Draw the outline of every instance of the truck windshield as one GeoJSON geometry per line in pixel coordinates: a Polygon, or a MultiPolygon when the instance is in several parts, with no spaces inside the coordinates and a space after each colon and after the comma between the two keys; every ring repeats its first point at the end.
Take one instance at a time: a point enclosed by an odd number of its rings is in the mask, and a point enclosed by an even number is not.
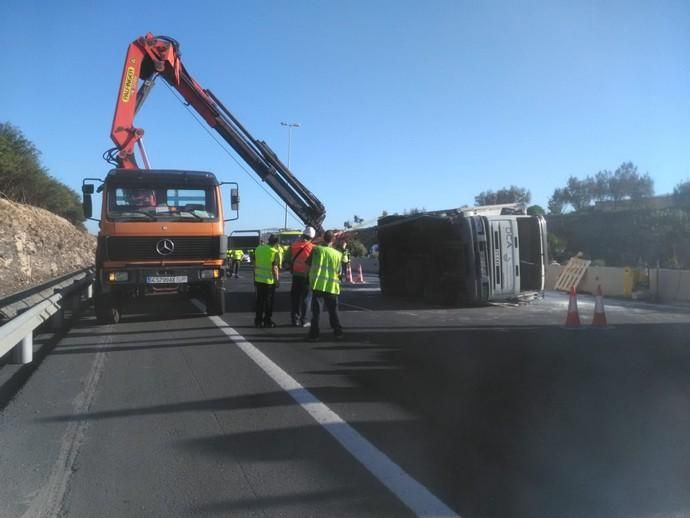
{"type": "Polygon", "coordinates": [[[217,219],[218,213],[215,193],[215,189],[211,187],[168,186],[152,185],[121,186],[115,185],[108,188],[107,197],[108,217],[113,220],[127,221],[142,220],[171,221],[175,220],[196,221],[207,221],[217,219]]]}
{"type": "Polygon", "coordinates": [[[301,232],[297,232],[295,233],[283,233],[279,234],[278,239],[279,237],[279,243],[284,246],[289,246],[296,241],[301,237],[301,232]]]}

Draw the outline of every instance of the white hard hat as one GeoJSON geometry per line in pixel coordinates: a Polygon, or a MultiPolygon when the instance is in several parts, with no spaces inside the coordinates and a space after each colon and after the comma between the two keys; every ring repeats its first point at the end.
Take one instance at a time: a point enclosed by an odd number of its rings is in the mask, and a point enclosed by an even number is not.
{"type": "Polygon", "coordinates": [[[316,233],[315,229],[313,227],[309,226],[307,226],[304,231],[303,234],[305,236],[311,239],[312,239],[315,237],[316,233]]]}

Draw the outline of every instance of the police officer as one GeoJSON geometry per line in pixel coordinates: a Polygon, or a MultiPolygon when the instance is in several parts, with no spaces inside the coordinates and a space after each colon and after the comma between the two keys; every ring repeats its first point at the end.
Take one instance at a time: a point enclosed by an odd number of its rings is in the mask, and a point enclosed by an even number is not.
{"type": "Polygon", "coordinates": [[[308,271],[309,267],[307,263],[311,255],[313,247],[312,240],[316,234],[315,229],[307,225],[300,239],[291,244],[286,253],[285,257],[286,263],[290,265],[290,270],[292,274],[291,299],[291,321],[293,326],[306,327],[307,311],[307,304],[309,285],[308,271]]]}
{"type": "Polygon", "coordinates": [[[278,239],[275,235],[271,234],[268,239],[268,244],[262,244],[257,247],[255,251],[254,272],[254,279],[256,290],[256,296],[255,327],[276,327],[276,325],[272,320],[273,302],[275,289],[279,284],[279,254],[277,253],[276,246],[278,239]]]}
{"type": "Polygon", "coordinates": [[[317,341],[320,335],[319,318],[324,304],[329,314],[329,322],[337,340],[342,339],[343,333],[338,314],[338,296],[340,292],[340,281],[339,277],[342,259],[342,254],[333,247],[334,235],[333,231],[326,231],[323,237],[324,241],[324,246],[317,246],[313,248],[310,260],[309,280],[312,293],[312,316],[310,332],[307,337],[308,341],[317,341]]]}

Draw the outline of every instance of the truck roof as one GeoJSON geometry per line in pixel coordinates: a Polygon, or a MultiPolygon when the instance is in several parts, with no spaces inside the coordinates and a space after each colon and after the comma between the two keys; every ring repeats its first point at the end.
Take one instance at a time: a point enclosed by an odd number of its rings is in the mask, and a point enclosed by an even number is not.
{"type": "Polygon", "coordinates": [[[148,183],[165,184],[173,183],[178,184],[186,184],[200,186],[217,186],[219,183],[214,174],[210,172],[200,171],[176,170],[162,170],[160,169],[152,170],[112,169],[106,176],[105,182],[116,182],[126,184],[130,183],[137,184],[144,182],[148,183]]]}

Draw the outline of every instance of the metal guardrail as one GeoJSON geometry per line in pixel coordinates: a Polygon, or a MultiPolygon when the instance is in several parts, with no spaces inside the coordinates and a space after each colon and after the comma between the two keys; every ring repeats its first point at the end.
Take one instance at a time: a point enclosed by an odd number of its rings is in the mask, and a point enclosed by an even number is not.
{"type": "Polygon", "coordinates": [[[87,268],[47,284],[40,287],[40,292],[33,288],[24,292],[24,297],[19,293],[0,301],[0,315],[7,320],[0,327],[0,358],[14,349],[15,353],[14,362],[23,364],[30,363],[33,357],[33,331],[50,319],[53,328],[57,329],[62,326],[64,319],[64,311],[71,300],[72,310],[80,304],[82,292],[86,292],[86,297],[91,299],[94,273],[92,268],[87,268]]]}

